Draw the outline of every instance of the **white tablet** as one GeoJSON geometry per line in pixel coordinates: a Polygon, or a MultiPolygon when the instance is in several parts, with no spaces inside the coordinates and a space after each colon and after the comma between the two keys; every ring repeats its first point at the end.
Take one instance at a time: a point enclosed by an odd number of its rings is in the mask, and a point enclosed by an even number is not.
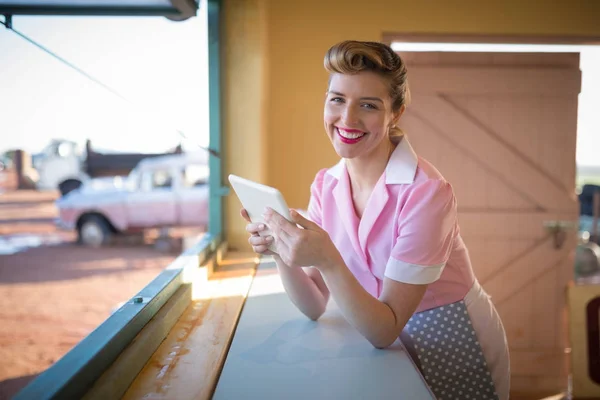
{"type": "MultiPolygon", "coordinates": [[[[250,218],[253,223],[265,223],[262,215],[266,207],[270,207],[291,222],[289,209],[280,191],[274,188],[231,174],[228,178],[235,192],[243,206],[248,213],[250,218]]],[[[267,229],[259,233],[262,236],[267,236],[272,233],[267,229]]],[[[273,243],[269,250],[276,251],[273,243]]]]}

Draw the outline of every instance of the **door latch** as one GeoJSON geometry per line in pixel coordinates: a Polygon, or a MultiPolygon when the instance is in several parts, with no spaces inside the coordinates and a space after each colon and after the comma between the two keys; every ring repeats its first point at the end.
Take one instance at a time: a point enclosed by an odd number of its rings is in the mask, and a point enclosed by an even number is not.
{"type": "Polygon", "coordinates": [[[544,221],[544,229],[552,235],[555,249],[560,249],[563,245],[567,237],[567,231],[574,228],[577,225],[572,221],[544,221]]]}

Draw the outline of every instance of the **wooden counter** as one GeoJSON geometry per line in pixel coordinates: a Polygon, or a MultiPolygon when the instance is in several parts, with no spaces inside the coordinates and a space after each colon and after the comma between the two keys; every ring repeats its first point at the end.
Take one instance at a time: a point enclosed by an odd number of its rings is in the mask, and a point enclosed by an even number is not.
{"type": "MultiPolygon", "coordinates": [[[[218,269],[208,281],[191,290],[191,301],[159,347],[124,394],[124,399],[237,399],[241,398],[280,399],[361,398],[434,399],[422,377],[399,342],[384,350],[375,349],[345,321],[332,300],[327,311],[318,322],[310,321],[298,311],[285,294],[274,263],[264,259],[257,270],[251,261],[218,269]]],[[[109,390],[113,386],[118,386],[119,371],[135,357],[135,352],[123,352],[124,360],[119,360],[96,384],[86,398],[106,398],[119,392],[109,390]]],[[[150,333],[141,331],[139,343],[150,333]]]]}

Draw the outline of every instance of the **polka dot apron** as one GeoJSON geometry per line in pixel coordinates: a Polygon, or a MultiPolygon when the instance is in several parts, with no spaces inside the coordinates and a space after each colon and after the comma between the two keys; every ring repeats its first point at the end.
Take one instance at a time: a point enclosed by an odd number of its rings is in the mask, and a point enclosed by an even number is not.
{"type": "Polygon", "coordinates": [[[454,399],[459,400],[471,399],[476,400],[498,400],[492,377],[485,360],[482,349],[478,341],[465,305],[464,300],[455,303],[414,314],[406,325],[401,337],[402,342],[409,352],[438,400],[454,399]]]}

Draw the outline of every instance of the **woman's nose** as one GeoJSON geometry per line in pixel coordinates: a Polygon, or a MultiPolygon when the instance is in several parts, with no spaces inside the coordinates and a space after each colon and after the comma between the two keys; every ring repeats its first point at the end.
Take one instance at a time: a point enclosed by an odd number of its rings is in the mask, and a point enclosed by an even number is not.
{"type": "Polygon", "coordinates": [[[342,115],[343,121],[346,126],[351,126],[357,123],[358,121],[358,112],[353,108],[355,107],[348,106],[347,107],[346,106],[342,115]]]}

